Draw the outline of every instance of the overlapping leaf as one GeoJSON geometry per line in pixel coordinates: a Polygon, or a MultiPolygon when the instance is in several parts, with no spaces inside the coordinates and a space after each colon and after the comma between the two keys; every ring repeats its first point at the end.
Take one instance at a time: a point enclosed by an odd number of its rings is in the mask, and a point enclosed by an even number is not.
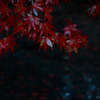
{"type": "Polygon", "coordinates": [[[42,36],[41,39],[40,39],[36,42],[39,43],[40,41],[39,50],[42,48],[43,45],[44,50],[47,51],[47,46],[49,46],[53,51],[53,46],[52,39],[53,38],[49,37],[42,36]]]}
{"type": "Polygon", "coordinates": [[[79,26],[75,24],[73,24],[73,23],[70,19],[66,20],[68,21],[68,27],[63,28],[64,31],[65,29],[64,34],[65,36],[67,33],[70,39],[71,37],[76,35],[81,34],[81,31],[74,27],[79,26]]]}
{"type": "Polygon", "coordinates": [[[35,44],[36,39],[38,36],[37,30],[36,32],[33,28],[29,31],[29,35],[28,39],[30,40],[31,37],[34,41],[35,44]]]}
{"type": "Polygon", "coordinates": [[[0,2],[0,13],[2,14],[6,14],[8,17],[9,15],[12,11],[8,8],[8,4],[6,2],[6,4],[2,2],[0,2]]]}
{"type": "Polygon", "coordinates": [[[15,15],[10,14],[10,15],[6,21],[6,24],[9,25],[10,25],[10,27],[14,28],[16,26],[17,22],[15,16],[15,15]]]}
{"type": "Polygon", "coordinates": [[[26,14],[29,16],[22,18],[24,20],[29,21],[28,26],[28,30],[29,32],[32,27],[35,31],[37,30],[37,26],[39,26],[40,22],[39,23],[40,18],[35,16],[33,17],[34,16],[30,14],[26,14]]]}
{"type": "Polygon", "coordinates": [[[67,42],[67,38],[64,34],[60,37],[56,39],[58,39],[58,43],[56,44],[60,45],[60,49],[63,50],[61,49],[66,48],[67,45],[66,40],[67,42]]]}
{"type": "Polygon", "coordinates": [[[21,15],[25,16],[25,12],[29,10],[27,8],[23,6],[23,4],[22,0],[19,0],[19,2],[14,4],[15,6],[14,12],[17,14],[18,12],[18,18],[22,17],[21,16],[21,15]]]}
{"type": "Polygon", "coordinates": [[[44,36],[46,36],[47,38],[48,34],[52,36],[53,34],[52,35],[52,30],[56,29],[52,26],[52,25],[51,21],[47,21],[45,22],[40,24],[40,36],[42,36],[44,32],[44,36]]]}
{"type": "Polygon", "coordinates": [[[25,34],[28,38],[28,25],[29,21],[24,21],[24,22],[20,20],[19,20],[18,24],[16,26],[13,30],[13,34],[12,32],[13,35],[19,32],[20,32],[21,36],[21,39],[24,35],[25,34]]]}
{"type": "Polygon", "coordinates": [[[34,8],[40,11],[43,11],[43,8],[40,6],[43,6],[45,4],[43,3],[34,2],[31,6],[32,10],[34,8]]]}

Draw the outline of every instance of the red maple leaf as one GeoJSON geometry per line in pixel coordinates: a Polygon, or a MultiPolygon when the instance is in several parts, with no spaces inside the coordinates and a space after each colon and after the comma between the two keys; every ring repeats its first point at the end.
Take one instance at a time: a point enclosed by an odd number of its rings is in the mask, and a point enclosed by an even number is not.
{"type": "Polygon", "coordinates": [[[37,31],[36,32],[33,28],[29,31],[29,35],[28,39],[30,40],[31,37],[34,41],[35,44],[35,42],[37,37],[39,37],[37,31]]]}
{"type": "Polygon", "coordinates": [[[25,16],[25,11],[29,11],[28,10],[27,8],[23,6],[23,4],[22,0],[19,0],[19,2],[14,4],[15,7],[14,12],[15,13],[17,14],[18,12],[18,18],[22,17],[21,16],[21,15],[25,16]]]}
{"type": "Polygon", "coordinates": [[[53,51],[53,46],[52,39],[53,38],[49,37],[42,36],[37,42],[37,43],[40,42],[39,49],[39,51],[42,47],[43,45],[44,50],[47,51],[47,46],[49,46],[53,51]],[[42,38],[42,39],[41,40],[41,38],[42,38]]]}
{"type": "Polygon", "coordinates": [[[15,42],[16,38],[14,36],[13,37],[11,33],[10,35],[9,35],[6,37],[1,39],[0,42],[0,57],[2,53],[2,49],[4,49],[5,55],[6,57],[6,53],[8,52],[8,49],[10,49],[14,55],[13,48],[12,46],[18,47],[17,43],[15,42]]]}
{"type": "Polygon", "coordinates": [[[9,25],[10,25],[10,27],[14,28],[15,27],[17,23],[16,18],[14,14],[10,14],[10,15],[6,21],[6,24],[9,25]]]}
{"type": "Polygon", "coordinates": [[[88,42],[87,38],[91,38],[90,37],[86,35],[81,35],[83,36],[79,36],[78,41],[77,39],[78,43],[80,43],[82,45],[82,49],[84,44],[88,50],[88,48],[87,44],[88,42]]]}
{"type": "Polygon", "coordinates": [[[0,20],[0,27],[1,25],[0,29],[0,33],[5,29],[8,34],[9,28],[10,25],[9,24],[8,25],[6,21],[8,17],[5,15],[4,14],[0,20]]]}
{"type": "Polygon", "coordinates": [[[50,14],[51,11],[52,13],[53,9],[51,6],[49,9],[49,5],[45,5],[47,6],[43,7],[43,11],[45,12],[44,17],[45,21],[47,18],[50,22],[53,18],[50,14]]]}
{"type": "Polygon", "coordinates": [[[77,55],[78,51],[78,48],[82,47],[81,46],[77,39],[79,38],[79,36],[75,36],[77,37],[72,38],[69,40],[67,40],[67,46],[66,50],[67,48],[66,52],[67,51],[69,56],[70,56],[72,51],[74,50],[74,51],[77,55]]]}
{"type": "Polygon", "coordinates": [[[44,3],[39,3],[35,1],[35,2],[30,6],[32,10],[34,8],[40,11],[43,11],[43,9],[44,8],[40,7],[44,5],[44,3]]]}
{"type": "Polygon", "coordinates": [[[29,14],[27,13],[28,16],[21,19],[28,21],[29,21],[28,26],[28,30],[29,32],[32,27],[36,32],[37,29],[38,31],[37,26],[39,26],[40,22],[39,23],[40,18],[35,16],[34,15],[34,18],[32,14],[29,14]]]}
{"type": "Polygon", "coordinates": [[[21,40],[22,38],[24,35],[24,34],[28,37],[29,36],[28,33],[28,25],[29,21],[24,21],[24,22],[20,20],[17,21],[19,21],[15,28],[13,30],[13,34],[12,32],[13,36],[16,32],[18,35],[18,32],[21,32],[21,40]]]}
{"type": "Polygon", "coordinates": [[[52,30],[56,29],[52,26],[52,22],[50,21],[46,21],[45,23],[41,23],[40,26],[40,36],[43,35],[43,32],[46,37],[48,36],[48,34],[52,36],[53,34],[52,35],[52,30]]]}
{"type": "Polygon", "coordinates": [[[8,4],[6,2],[6,4],[2,2],[0,2],[0,13],[2,14],[6,14],[8,17],[11,11],[12,12],[8,7],[8,4]]]}
{"type": "Polygon", "coordinates": [[[42,5],[43,7],[44,3],[42,3],[43,1],[42,0],[38,1],[40,0],[35,0],[35,2],[34,2],[30,0],[32,4],[29,8],[30,8],[30,12],[31,14],[34,13],[37,17],[38,15],[38,9],[39,11],[43,11],[42,5]]]}
{"type": "Polygon", "coordinates": [[[76,35],[81,34],[81,31],[74,27],[79,26],[75,24],[73,24],[72,20],[68,19],[66,20],[68,23],[68,27],[63,28],[64,31],[65,29],[64,34],[65,36],[67,33],[70,39],[71,37],[76,35]]]}
{"type": "Polygon", "coordinates": [[[67,38],[68,37],[63,34],[62,36],[57,38],[58,39],[57,44],[60,45],[60,49],[62,50],[62,48],[66,48],[67,44],[66,45],[67,38]]]}
{"type": "Polygon", "coordinates": [[[74,51],[77,55],[78,51],[78,47],[79,49],[82,45],[82,49],[84,44],[87,48],[88,49],[87,43],[88,43],[87,37],[88,38],[90,38],[86,35],[78,35],[76,36],[75,37],[70,39],[71,40],[67,40],[67,46],[65,47],[67,47],[65,51],[67,51],[68,55],[71,56],[71,53],[74,49],[74,51]]]}

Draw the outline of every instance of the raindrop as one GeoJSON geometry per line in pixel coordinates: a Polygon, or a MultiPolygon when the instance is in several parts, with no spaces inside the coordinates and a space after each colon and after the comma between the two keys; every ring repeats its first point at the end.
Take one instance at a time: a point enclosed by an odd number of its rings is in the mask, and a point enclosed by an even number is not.
{"type": "Polygon", "coordinates": [[[89,95],[88,98],[91,98],[91,95],[89,95]]]}
{"type": "Polygon", "coordinates": [[[92,80],[92,78],[89,78],[88,81],[91,82],[92,80]]]}
{"type": "Polygon", "coordinates": [[[91,91],[94,91],[96,87],[95,85],[92,85],[90,88],[91,91]]]}
{"type": "Polygon", "coordinates": [[[69,93],[65,93],[65,96],[69,96],[70,94],[69,93]]]}

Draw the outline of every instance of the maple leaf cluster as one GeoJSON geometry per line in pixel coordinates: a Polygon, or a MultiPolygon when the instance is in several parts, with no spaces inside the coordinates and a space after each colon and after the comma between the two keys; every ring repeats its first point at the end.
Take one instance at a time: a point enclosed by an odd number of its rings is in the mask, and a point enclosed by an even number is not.
{"type": "MultiPolygon", "coordinates": [[[[78,48],[83,47],[85,44],[88,49],[87,42],[87,38],[90,38],[86,35],[82,35],[82,32],[75,27],[78,25],[74,24],[73,23],[71,19],[64,20],[66,21],[63,22],[68,22],[68,26],[65,27],[61,30],[64,30],[64,34],[62,34],[56,30],[52,24],[53,19],[54,20],[52,15],[49,13],[53,12],[53,8],[54,4],[60,6],[59,4],[59,0],[1,0],[0,3],[0,34],[4,33],[6,30],[7,34],[6,37],[0,39],[0,56],[2,55],[2,51],[4,48],[5,56],[9,49],[11,50],[14,55],[13,48],[13,46],[18,47],[17,43],[15,41],[17,38],[14,37],[14,35],[19,33],[20,31],[21,38],[21,40],[23,36],[27,36],[28,40],[29,40],[32,38],[34,41],[34,43],[39,43],[39,50],[43,47],[46,52],[47,50],[48,45],[53,51],[53,45],[56,44],[59,46],[60,46],[61,50],[64,49],[68,54],[70,56],[73,50],[76,53],[78,53],[78,48]],[[8,35],[8,34],[10,28],[13,28],[13,33],[8,35]],[[12,7],[9,7],[9,4],[12,4],[12,7]],[[28,5],[29,2],[32,5],[28,5]]],[[[89,16],[92,12],[92,17],[94,17],[97,12],[98,17],[100,14],[100,2],[99,2],[96,0],[96,4],[98,4],[91,7],[93,8],[87,10],[90,12],[88,12],[89,16]]],[[[68,1],[71,3],[72,3],[70,0],[62,0],[62,2],[68,3],[68,1]]]]}

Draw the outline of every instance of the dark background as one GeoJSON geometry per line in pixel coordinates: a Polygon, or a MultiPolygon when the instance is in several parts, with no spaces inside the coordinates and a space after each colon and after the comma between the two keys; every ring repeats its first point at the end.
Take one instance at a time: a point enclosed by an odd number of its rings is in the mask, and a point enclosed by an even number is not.
{"type": "MultiPolygon", "coordinates": [[[[30,43],[26,37],[23,37],[22,41],[18,40],[17,41],[20,49],[14,47],[14,49],[15,57],[10,51],[8,52],[5,58],[3,51],[2,58],[1,60],[0,58],[0,100],[99,100],[100,98],[100,17],[95,17],[94,21],[93,22],[92,17],[85,19],[86,17],[86,13],[81,13],[84,8],[85,7],[83,7],[79,5],[87,2],[87,0],[72,0],[73,4],[67,3],[69,4],[63,4],[60,2],[61,9],[59,9],[58,6],[54,6],[54,11],[52,14],[55,19],[54,23],[56,23],[55,27],[59,29],[59,31],[63,33],[63,31],[60,31],[66,26],[61,23],[63,20],[71,18],[74,24],[78,24],[77,28],[82,30],[82,33],[87,35],[91,37],[88,39],[89,43],[88,42],[89,51],[87,50],[85,46],[84,47],[82,51],[82,49],[78,49],[78,56],[73,52],[71,55],[71,60],[69,60],[68,54],[65,53],[64,50],[61,52],[59,46],[58,48],[55,44],[53,52],[48,46],[47,54],[42,47],[39,53],[39,49],[38,44],[35,45],[32,39],[31,39],[30,43]]],[[[12,29],[8,32],[11,33],[12,29]]]]}

